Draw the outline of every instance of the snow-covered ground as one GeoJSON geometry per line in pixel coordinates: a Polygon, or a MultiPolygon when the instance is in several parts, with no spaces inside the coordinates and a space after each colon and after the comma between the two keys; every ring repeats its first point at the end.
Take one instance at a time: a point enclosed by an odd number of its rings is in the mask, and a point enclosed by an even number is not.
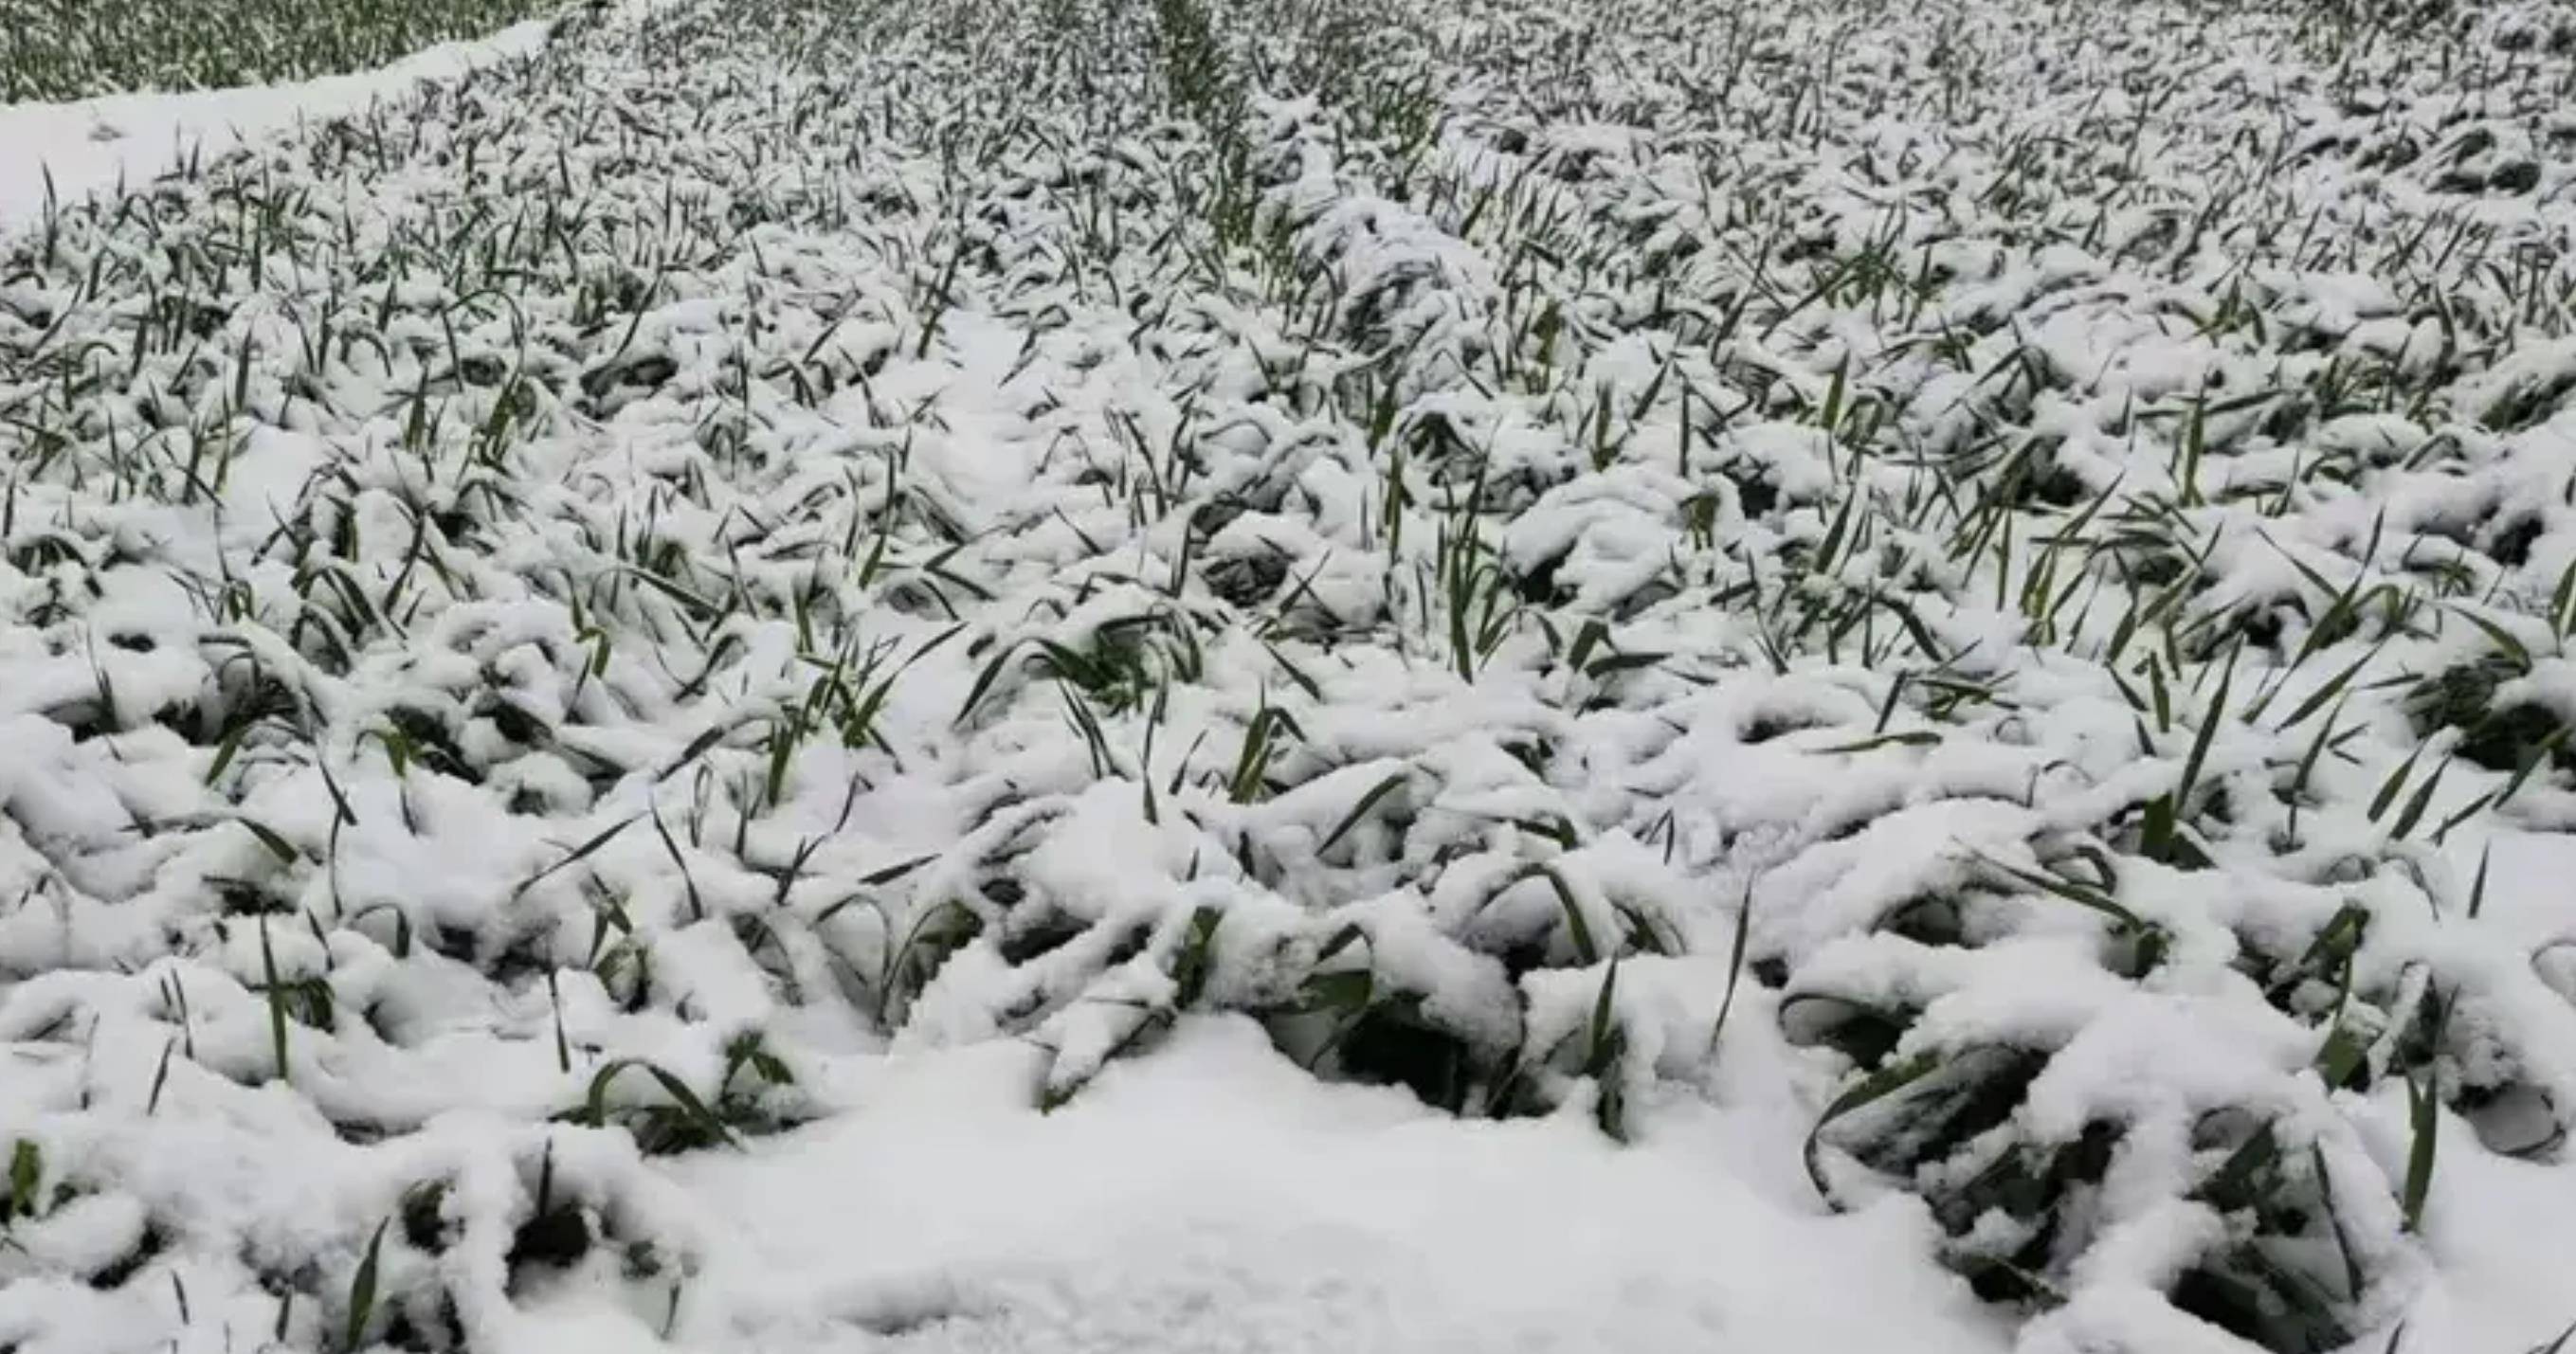
{"type": "Polygon", "coordinates": [[[1811,1350],[2524,1354],[2576,1322],[2562,1235],[2576,1211],[2576,658],[2576,14],[2565,7],[1453,0],[679,0],[607,9],[313,87],[0,112],[0,1348],[30,1354],[226,1350],[1811,1350]]]}

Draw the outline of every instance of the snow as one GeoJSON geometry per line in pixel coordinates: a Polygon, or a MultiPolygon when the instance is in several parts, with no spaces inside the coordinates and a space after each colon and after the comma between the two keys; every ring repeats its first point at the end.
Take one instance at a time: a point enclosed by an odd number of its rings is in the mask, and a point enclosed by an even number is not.
{"type": "Polygon", "coordinates": [[[1026,1055],[1006,1051],[885,1069],[863,1107],[830,1128],[739,1157],[703,1158],[686,1171],[686,1185],[722,1215],[709,1240],[728,1263],[704,1277],[714,1297],[682,1335],[684,1348],[844,1349],[856,1341],[903,1350],[1359,1351],[1790,1349],[1849,1343],[1964,1352],[2001,1348],[1999,1329],[1953,1278],[1923,1263],[1927,1222],[1902,1199],[1843,1218],[1774,1200],[1727,1161],[1725,1120],[1705,1110],[1680,1112],[1649,1141],[1618,1149],[1579,1123],[1459,1124],[1392,1091],[1319,1085],[1279,1057],[1247,1022],[1190,1027],[1154,1058],[1112,1070],[1077,1104],[1043,1117],[1025,1103],[1026,1055]],[[1874,1301],[1855,1304],[1841,1275],[1871,1273],[1874,1301]]]}

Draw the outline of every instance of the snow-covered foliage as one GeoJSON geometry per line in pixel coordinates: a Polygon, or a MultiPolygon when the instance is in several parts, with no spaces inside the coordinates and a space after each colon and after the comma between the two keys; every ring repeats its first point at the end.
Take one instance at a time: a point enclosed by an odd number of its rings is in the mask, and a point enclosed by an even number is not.
{"type": "MultiPolygon", "coordinates": [[[[2483,1235],[2520,1198],[2576,1199],[2576,925],[2535,842],[2576,825],[2575,11],[2537,4],[2308,5],[1201,0],[688,0],[567,15],[542,51],[30,220],[0,264],[0,1134],[0,1344],[24,1351],[560,1347],[533,1312],[572,1299],[606,1308],[604,1347],[786,1348],[1024,1331],[935,1276],[807,1304],[744,1259],[740,1201],[798,1188],[724,1163],[826,1152],[923,1067],[993,1068],[1054,1125],[1157,1057],[1399,1087],[1427,1107],[1668,1158],[1716,1121],[1799,1126],[1735,1141],[1793,1187],[1919,1239],[2030,1352],[2405,1348],[2420,1337],[2546,1339],[2544,1301],[2454,1310],[2549,1263],[2483,1235]]],[[[1638,1323],[1566,1347],[1711,1347],[1638,1323]]]]}

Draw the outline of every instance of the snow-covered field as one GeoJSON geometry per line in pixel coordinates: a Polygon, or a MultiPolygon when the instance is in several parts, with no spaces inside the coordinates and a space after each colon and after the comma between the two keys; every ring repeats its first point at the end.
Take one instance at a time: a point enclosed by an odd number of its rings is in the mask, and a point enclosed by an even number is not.
{"type": "Polygon", "coordinates": [[[0,227],[23,227],[61,205],[122,188],[141,190],[166,173],[220,158],[248,138],[366,109],[372,102],[406,93],[422,80],[456,76],[480,64],[532,51],[545,40],[548,24],[532,21],[477,40],[440,44],[380,70],[325,76],[288,85],[105,94],[63,103],[25,103],[0,106],[0,227]]]}
{"type": "Polygon", "coordinates": [[[376,78],[115,104],[0,111],[0,1351],[248,1351],[1923,1351],[2525,1354],[2576,1322],[2576,655],[2576,6],[2071,0],[680,0],[589,8],[376,78]]]}
{"type": "Polygon", "coordinates": [[[472,43],[499,31],[591,0],[0,0],[0,105],[71,100],[114,94],[268,88],[273,96],[318,77],[368,73],[408,63],[425,49],[472,43]]]}

